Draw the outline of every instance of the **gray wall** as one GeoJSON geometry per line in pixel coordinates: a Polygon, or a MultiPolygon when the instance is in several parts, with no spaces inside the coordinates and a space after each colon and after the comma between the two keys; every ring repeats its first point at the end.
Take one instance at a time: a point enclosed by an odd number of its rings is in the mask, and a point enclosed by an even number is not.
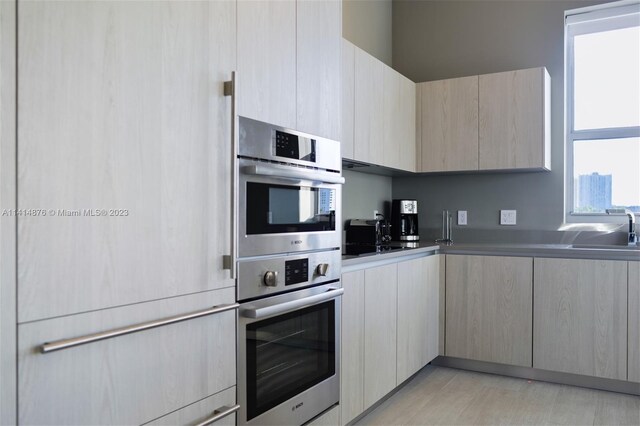
{"type": "Polygon", "coordinates": [[[351,171],[343,170],[343,175],[346,181],[342,191],[342,198],[343,206],[342,213],[344,221],[356,218],[373,219],[373,211],[377,210],[382,214],[389,214],[391,196],[392,194],[392,181],[391,177],[377,175],[351,171]]]}
{"type": "Polygon", "coordinates": [[[350,41],[383,62],[390,66],[392,62],[392,0],[343,0],[343,37],[350,41]]]}
{"type": "Polygon", "coordinates": [[[413,1],[395,0],[393,7],[393,65],[398,71],[417,82],[535,67],[546,66],[551,76],[551,117],[552,171],[541,173],[495,174],[476,174],[449,176],[425,176],[393,179],[393,198],[416,197],[419,202],[421,227],[440,228],[442,210],[468,210],[468,228],[493,229],[515,228],[499,226],[499,209],[517,209],[517,229],[555,230],[564,222],[564,192],[563,67],[563,11],[599,3],[604,1],[413,1]]]}

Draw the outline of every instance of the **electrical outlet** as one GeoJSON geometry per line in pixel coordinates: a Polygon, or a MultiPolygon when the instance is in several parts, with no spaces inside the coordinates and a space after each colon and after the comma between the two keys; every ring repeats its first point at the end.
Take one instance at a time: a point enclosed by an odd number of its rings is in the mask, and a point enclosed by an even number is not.
{"type": "Polygon", "coordinates": [[[373,213],[373,219],[377,219],[377,217],[379,213],[379,211],[378,210],[374,210],[373,213]]]}
{"type": "Polygon", "coordinates": [[[459,225],[467,225],[467,211],[465,210],[458,210],[457,214],[458,216],[458,220],[457,218],[458,224],[459,225]]]}
{"type": "Polygon", "coordinates": [[[500,225],[516,225],[516,221],[517,211],[515,210],[500,210],[500,225]]]}

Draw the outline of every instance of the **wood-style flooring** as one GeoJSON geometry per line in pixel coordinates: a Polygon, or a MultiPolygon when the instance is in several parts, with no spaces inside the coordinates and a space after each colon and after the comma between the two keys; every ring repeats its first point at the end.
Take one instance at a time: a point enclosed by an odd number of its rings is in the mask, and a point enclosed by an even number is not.
{"type": "Polygon", "coordinates": [[[635,425],[640,425],[640,397],[623,394],[507,377],[440,367],[427,366],[398,392],[357,423],[359,425],[635,425]]]}

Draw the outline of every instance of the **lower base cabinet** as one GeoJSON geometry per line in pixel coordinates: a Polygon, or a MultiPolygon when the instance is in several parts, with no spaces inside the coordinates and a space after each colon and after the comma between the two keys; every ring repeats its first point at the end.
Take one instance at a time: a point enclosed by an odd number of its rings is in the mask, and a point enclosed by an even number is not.
{"type": "Polygon", "coordinates": [[[598,260],[536,258],[534,271],[535,281],[533,359],[534,368],[627,381],[627,262],[598,260]]]}
{"type": "MultiPolygon", "coordinates": [[[[174,412],[180,422],[196,422],[218,407],[218,399],[204,400],[236,385],[236,332],[235,287],[224,289],[28,323],[19,325],[18,424],[50,424],[79,425],[102,424],[144,424],[174,412]],[[231,308],[221,312],[106,339],[41,354],[42,343],[77,337],[203,310],[221,305],[231,308]],[[203,409],[193,406],[178,415],[177,411],[198,401],[202,403],[203,409]]],[[[235,391],[229,391],[233,398],[221,398],[219,406],[235,402],[235,391]]]]}
{"type": "Polygon", "coordinates": [[[365,273],[364,269],[342,274],[342,285],[344,292],[342,297],[341,338],[341,360],[340,367],[341,383],[340,402],[341,420],[342,424],[348,423],[364,411],[364,364],[364,307],[365,273]]]}
{"type": "Polygon", "coordinates": [[[341,371],[340,424],[349,423],[437,356],[439,348],[439,317],[440,255],[424,257],[346,273],[342,274],[342,284],[344,291],[342,302],[341,371]]]}
{"type": "Polygon", "coordinates": [[[629,262],[628,277],[628,347],[628,380],[634,382],[640,382],[640,262],[629,262]]]}
{"type": "Polygon", "coordinates": [[[397,354],[397,372],[396,385],[400,384],[417,372],[423,367],[438,356],[439,340],[439,256],[431,256],[400,263],[398,267],[397,354]]]}
{"type": "Polygon", "coordinates": [[[398,263],[365,270],[365,288],[364,295],[365,305],[364,314],[365,318],[364,327],[364,408],[368,408],[393,389],[396,385],[396,381],[397,289],[397,279],[398,263]]]}
{"type": "Polygon", "coordinates": [[[528,367],[532,366],[532,316],[533,302],[532,297],[533,258],[519,257],[446,255],[446,356],[528,367]]]}

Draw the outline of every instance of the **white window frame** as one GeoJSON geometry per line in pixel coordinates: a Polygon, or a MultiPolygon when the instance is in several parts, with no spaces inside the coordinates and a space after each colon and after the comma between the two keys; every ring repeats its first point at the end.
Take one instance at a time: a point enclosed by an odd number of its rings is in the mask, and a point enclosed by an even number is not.
{"type": "Polygon", "coordinates": [[[574,47],[574,36],[608,30],[626,28],[637,25],[638,15],[640,11],[640,0],[624,0],[621,1],[572,10],[565,12],[565,65],[564,69],[565,79],[565,186],[565,223],[618,223],[621,219],[602,213],[574,213],[574,165],[573,150],[575,141],[640,137],[640,126],[582,130],[574,131],[574,65],[573,61],[574,47]]]}

